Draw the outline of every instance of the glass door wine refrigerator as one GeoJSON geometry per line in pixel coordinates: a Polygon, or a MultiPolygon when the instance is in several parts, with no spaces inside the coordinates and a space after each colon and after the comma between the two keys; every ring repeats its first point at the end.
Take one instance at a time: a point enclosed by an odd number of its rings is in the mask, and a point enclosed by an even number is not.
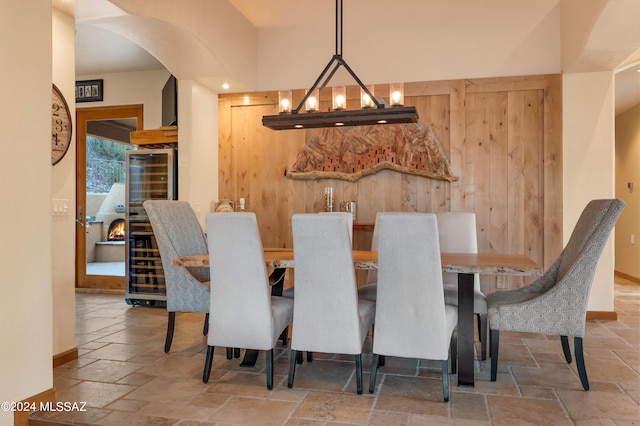
{"type": "Polygon", "coordinates": [[[126,240],[126,284],[125,297],[127,304],[164,307],[166,303],[165,279],[159,251],[152,228],[142,203],[147,200],[177,200],[177,149],[173,148],[162,149],[142,149],[126,151],[126,210],[125,219],[128,238],[126,240]]]}

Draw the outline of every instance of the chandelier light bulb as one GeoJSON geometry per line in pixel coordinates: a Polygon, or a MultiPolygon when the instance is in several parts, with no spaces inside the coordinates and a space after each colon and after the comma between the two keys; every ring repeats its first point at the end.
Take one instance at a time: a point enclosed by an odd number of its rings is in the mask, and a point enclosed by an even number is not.
{"type": "Polygon", "coordinates": [[[367,84],[366,89],[371,93],[371,95],[364,90],[365,88],[361,87],[360,91],[361,95],[360,102],[361,100],[361,108],[364,109],[370,109],[375,107],[375,103],[371,96],[375,95],[374,94],[374,85],[368,85],[367,84]]]}
{"type": "Polygon", "coordinates": [[[315,112],[319,111],[319,89],[316,88],[310,93],[306,100],[305,107],[306,105],[306,111],[309,112],[315,112]]]}
{"type": "Polygon", "coordinates": [[[291,101],[292,97],[291,95],[291,91],[287,90],[289,91],[279,91],[278,95],[279,97],[279,109],[280,114],[291,113],[291,101]]]}
{"type": "Polygon", "coordinates": [[[345,86],[337,86],[332,88],[333,106],[332,104],[334,110],[342,110],[346,109],[346,90],[345,86]]]}
{"type": "Polygon", "coordinates": [[[390,106],[404,106],[404,83],[390,83],[390,106]]]}

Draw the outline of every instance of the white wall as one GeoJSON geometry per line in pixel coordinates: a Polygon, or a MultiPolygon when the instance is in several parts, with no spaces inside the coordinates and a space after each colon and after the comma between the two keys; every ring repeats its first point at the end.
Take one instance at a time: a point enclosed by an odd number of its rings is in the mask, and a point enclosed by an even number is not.
{"type": "MultiPolygon", "coordinates": [[[[563,241],[567,242],[580,214],[588,202],[594,199],[615,197],[614,184],[615,173],[614,160],[614,71],[566,74],[563,77],[563,241]]],[[[592,288],[588,307],[589,311],[613,311],[613,278],[614,264],[613,235],[605,247],[597,268],[592,288]]]]}
{"type": "MultiPolygon", "coordinates": [[[[498,2],[470,0],[442,1],[433,8],[434,3],[421,0],[403,0],[397,4],[384,0],[368,0],[365,11],[359,1],[344,2],[343,58],[365,84],[386,83],[393,81],[434,81],[438,80],[554,73],[560,73],[560,15],[559,0],[547,0],[499,2],[499,13],[486,12],[497,7],[498,2]]],[[[307,20],[302,20],[294,26],[282,29],[264,28],[259,33],[258,83],[256,90],[302,89],[310,87],[335,52],[334,8],[330,2],[324,2],[323,16],[307,20]]],[[[345,84],[355,84],[349,76],[345,84]]]]}
{"type": "MultiPolygon", "coordinates": [[[[0,196],[3,206],[0,216],[2,235],[0,239],[0,333],[3,342],[0,346],[0,401],[17,401],[52,388],[52,251],[51,186],[52,173],[50,143],[51,134],[52,58],[52,10],[50,1],[25,2],[18,0],[0,1],[0,54],[5,65],[0,72],[3,82],[3,101],[0,105],[3,127],[0,161],[0,196]]],[[[0,425],[13,425],[13,413],[0,410],[0,425]]]]}
{"type": "Polygon", "coordinates": [[[154,71],[134,72],[97,75],[88,75],[76,76],[76,80],[104,79],[104,86],[103,102],[77,103],[76,108],[86,108],[103,106],[144,104],[144,129],[156,129],[161,126],[162,114],[162,88],[171,74],[166,70],[156,70],[154,71]]]}
{"type": "Polygon", "coordinates": [[[178,191],[179,199],[190,202],[203,228],[205,227],[204,217],[209,211],[210,202],[218,199],[218,94],[193,81],[179,81],[178,95],[179,123],[178,129],[179,133],[178,139],[179,185],[178,191]]]}
{"type": "Polygon", "coordinates": [[[615,125],[616,143],[616,197],[624,200],[627,204],[616,225],[615,257],[615,270],[640,281],[640,103],[636,106],[617,116],[615,125]],[[628,189],[628,183],[632,183],[633,187],[628,189]],[[631,242],[632,235],[635,241],[631,242]]]}
{"type": "Polygon", "coordinates": [[[73,124],[72,141],[66,154],[52,169],[51,182],[51,198],[66,200],[68,210],[65,215],[50,216],[52,221],[53,291],[53,354],[56,355],[75,348],[75,241],[75,195],[76,175],[75,158],[76,154],[75,131],[75,84],[74,80],[75,60],[74,42],[75,36],[73,17],[54,9],[52,24],[52,48],[53,56],[52,71],[53,81],[64,96],[70,109],[73,124]]]}

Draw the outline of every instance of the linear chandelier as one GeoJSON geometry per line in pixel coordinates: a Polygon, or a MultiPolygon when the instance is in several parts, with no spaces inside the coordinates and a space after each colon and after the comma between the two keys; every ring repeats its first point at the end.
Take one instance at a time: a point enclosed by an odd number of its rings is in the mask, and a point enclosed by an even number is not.
{"type": "Polygon", "coordinates": [[[295,109],[291,109],[291,91],[280,91],[279,96],[279,114],[263,116],[262,121],[263,125],[274,130],[306,129],[313,128],[410,123],[415,123],[419,120],[415,107],[404,106],[403,83],[391,83],[390,88],[390,104],[385,103],[381,98],[376,98],[369,87],[365,86],[342,57],[342,0],[336,0],[336,6],[335,53],[309,90],[295,109]],[[327,112],[318,112],[319,91],[325,87],[342,65],[360,87],[361,91],[361,110],[346,110],[346,104],[345,87],[333,87],[333,108],[327,112]],[[306,111],[301,111],[306,104],[306,111]]]}

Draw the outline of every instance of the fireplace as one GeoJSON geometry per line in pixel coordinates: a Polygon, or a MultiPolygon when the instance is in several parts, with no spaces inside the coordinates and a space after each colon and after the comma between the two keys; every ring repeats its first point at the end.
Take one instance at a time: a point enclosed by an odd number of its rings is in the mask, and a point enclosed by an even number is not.
{"type": "Polygon", "coordinates": [[[113,220],[109,226],[107,234],[107,241],[125,241],[125,219],[118,218],[118,219],[113,220]]]}
{"type": "Polygon", "coordinates": [[[86,230],[87,262],[121,262],[125,261],[125,237],[126,239],[124,206],[125,194],[125,187],[124,183],[114,183],[110,190],[103,198],[93,220],[88,220],[86,230]]]}

